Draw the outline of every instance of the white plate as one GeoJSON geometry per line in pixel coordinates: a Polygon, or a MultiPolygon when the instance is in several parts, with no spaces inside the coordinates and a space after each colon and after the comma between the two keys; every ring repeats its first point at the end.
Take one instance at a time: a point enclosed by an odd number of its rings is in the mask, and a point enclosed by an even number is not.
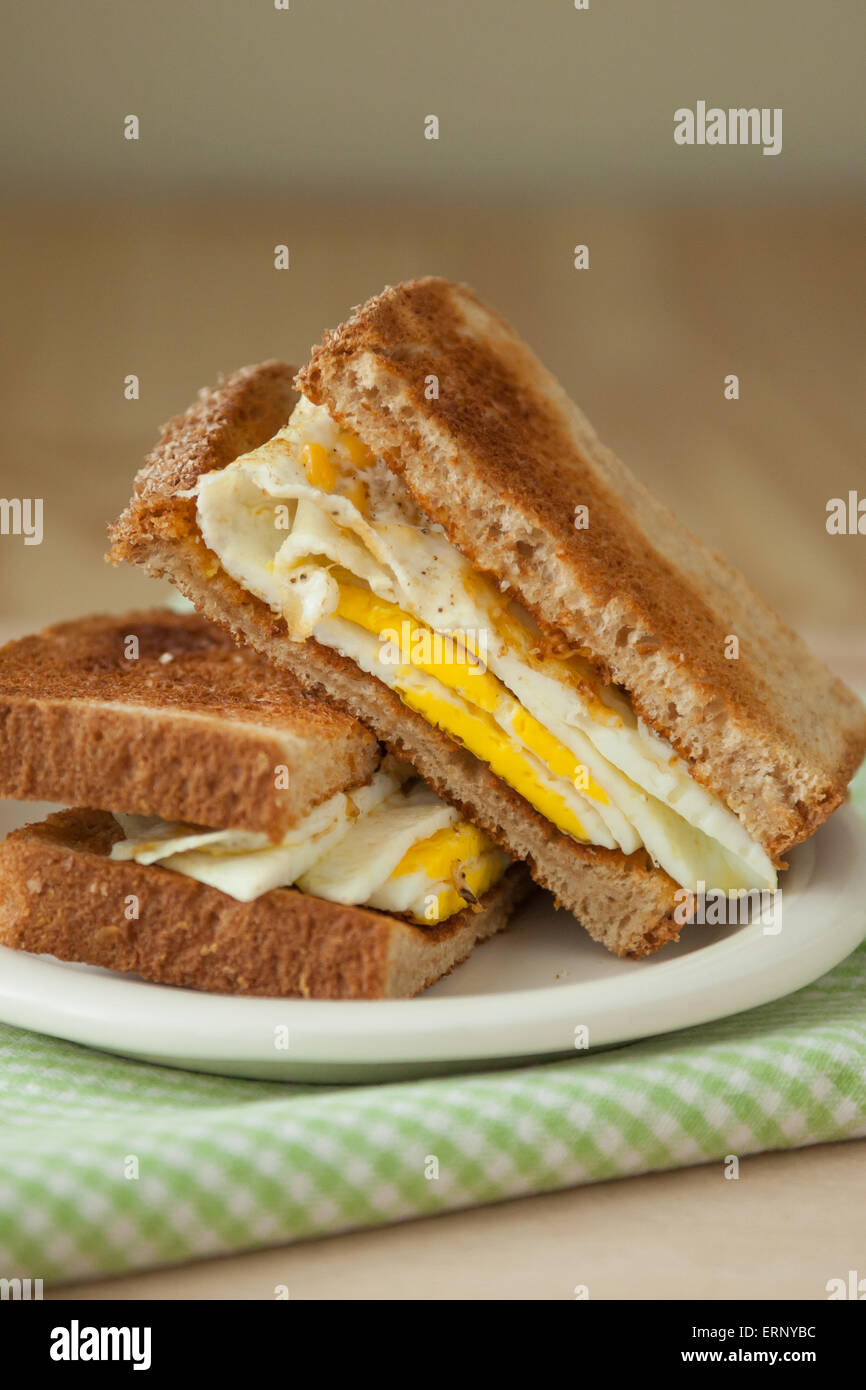
{"type": "Polygon", "coordinates": [[[575,1054],[575,1027],[586,1026],[593,1049],[688,1027],[771,1001],[813,981],[849,954],[866,936],[866,830],[855,812],[846,806],[807,844],[794,851],[784,883],[782,930],[773,936],[758,923],[733,928],[687,927],[680,942],[641,962],[619,961],[591,941],[568,914],[555,911],[547,895],[537,894],[508,931],[476,952],[468,962],[417,1000],[362,1002],[249,999],[197,993],[0,948],[0,1018],[9,1023],[120,1054],[194,1070],[257,1078],[331,1082],[373,1080],[504,1065],[575,1054]],[[278,1028],[288,1028],[289,1048],[278,1051],[274,1040],[278,1028]]]}

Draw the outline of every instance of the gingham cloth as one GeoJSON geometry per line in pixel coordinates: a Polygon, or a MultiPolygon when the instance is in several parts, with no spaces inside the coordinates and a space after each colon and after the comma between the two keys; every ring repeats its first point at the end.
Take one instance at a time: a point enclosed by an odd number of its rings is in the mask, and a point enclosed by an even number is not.
{"type": "MultiPolygon", "coordinates": [[[[269,1245],[621,1176],[866,1135],[866,952],[864,946],[822,979],[786,999],[722,1021],[596,1055],[503,1072],[361,1087],[317,1087],[214,1078],[124,1060],[13,1028],[0,1028],[0,1271],[5,1277],[72,1279],[269,1245]]],[[[866,812],[866,777],[861,773],[854,797],[866,812]]]]}

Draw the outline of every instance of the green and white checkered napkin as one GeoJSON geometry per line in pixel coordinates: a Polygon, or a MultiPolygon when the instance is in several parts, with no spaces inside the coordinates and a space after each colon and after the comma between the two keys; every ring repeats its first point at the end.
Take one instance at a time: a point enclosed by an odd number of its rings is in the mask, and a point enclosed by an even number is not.
{"type": "MultiPolygon", "coordinates": [[[[127,1270],[400,1220],[604,1179],[866,1134],[866,945],[826,976],[790,997],[732,1018],[594,1056],[496,1073],[360,1087],[315,1087],[221,1079],[131,1062],[12,1028],[0,1028],[0,1275],[58,1280],[127,1270]]],[[[866,777],[860,774],[855,799],[866,812],[866,777]]]]}

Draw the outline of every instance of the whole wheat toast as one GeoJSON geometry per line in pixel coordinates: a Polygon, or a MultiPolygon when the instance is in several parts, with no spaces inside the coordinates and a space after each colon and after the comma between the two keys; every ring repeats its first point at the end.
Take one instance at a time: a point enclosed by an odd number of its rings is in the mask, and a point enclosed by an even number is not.
{"type": "MultiPolygon", "coordinates": [[[[519,338],[465,288],[426,279],[388,290],[324,340],[296,383],[401,474],[414,498],[480,570],[505,581],[546,630],[581,652],[631,695],[635,709],[685,757],[695,778],[717,793],[776,861],[838,806],[866,744],[866,714],[857,698],[822,666],[734,571],[683,528],[598,441],[585,419],[519,338]],[[725,660],[725,640],[734,633],[740,640],[740,661],[725,660]],[[573,527],[574,507],[589,507],[589,529],[573,527]],[[439,381],[439,399],[427,400],[430,375],[439,381]]],[[[290,398],[290,367],[270,362],[235,374],[170,425],[136,481],[135,497],[113,530],[113,557],[143,564],[151,573],[168,576],[211,618],[363,719],[445,796],[515,855],[581,919],[591,934],[620,955],[644,955],[678,934],[673,918],[676,885],[641,852],[629,855],[573,843],[461,747],[409,709],[379,681],[314,641],[292,643],[282,619],[228,578],[199,536],[191,490],[196,477],[265,442],[276,411],[267,403],[290,398]]]]}
{"type": "Polygon", "coordinates": [[[370,999],[414,996],[466,958],[474,947],[502,929],[531,886],[523,866],[513,865],[502,880],[481,899],[476,910],[466,909],[435,927],[423,927],[370,909],[343,906],[280,887],[249,903],[240,903],[213,888],[165,868],[109,859],[111,846],[123,833],[110,813],[73,809],[13,832],[0,845],[0,945],[137,975],[155,982],[220,993],[326,999],[370,999]],[[132,899],[137,902],[137,918],[127,916],[132,899]]]}
{"type": "Polygon", "coordinates": [[[300,645],[289,638],[284,619],[230,578],[197,531],[195,501],[189,494],[197,477],[264,443],[274,433],[274,400],[284,404],[291,395],[292,367],[271,362],[241,370],[201,396],[185,415],[172,419],[137,477],[130,505],[111,529],[111,559],[141,564],[151,575],[169,578],[205,615],[281,667],[294,673],[308,688],[320,690],[370,726],[392,751],[412,762],[426,781],[516,858],[526,860],[537,880],[580,920],[592,936],[618,955],[643,956],[678,936],[676,884],[641,851],[625,856],[620,851],[581,845],[561,833],[485,765],[402,703],[395,693],[347,659],[312,640],[300,645]]]}
{"type": "Polygon", "coordinates": [[[386,289],[325,338],[296,380],[300,389],[400,473],[416,502],[478,569],[504,581],[544,628],[564,638],[630,695],[634,709],[688,761],[692,775],[721,798],[776,861],[791,847],[806,837],[844,800],[848,782],[866,750],[866,708],[814,655],[738,574],[681,524],[599,440],[588,421],[517,333],[467,287],[429,277],[386,289]],[[739,659],[725,657],[731,634],[739,638],[739,659]],[[588,507],[588,526],[575,527],[576,506],[588,507]],[[428,400],[431,376],[438,382],[438,396],[428,400]]]}
{"type": "Polygon", "coordinates": [[[305,691],[286,671],[274,667],[248,648],[238,648],[223,631],[198,616],[157,609],[69,621],[0,648],[0,797],[53,801],[162,816],[211,826],[263,832],[276,840],[329,795],[367,781],[380,761],[377,740],[356,721],[305,691]]]}

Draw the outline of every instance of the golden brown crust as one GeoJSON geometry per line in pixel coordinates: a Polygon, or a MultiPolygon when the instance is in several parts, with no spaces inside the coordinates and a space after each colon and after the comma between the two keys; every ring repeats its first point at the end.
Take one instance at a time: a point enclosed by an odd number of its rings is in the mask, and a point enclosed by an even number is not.
{"type": "Polygon", "coordinates": [[[138,563],[146,556],[152,534],[181,536],[195,531],[195,502],[187,495],[201,474],[227,465],[241,454],[267,441],[286,422],[298,397],[293,387],[294,367],[276,360],[243,368],[220,380],[215,387],[201,389],[197,400],[182,414],[172,418],[163,428],[158,443],[136,475],[131,502],[109,530],[111,560],[138,563]]]}
{"type": "Polygon", "coordinates": [[[465,287],[430,277],[389,288],[326,337],[298,378],[298,386],[400,472],[416,501],[478,568],[504,580],[542,624],[559,631],[629,693],[638,712],[688,759],[693,775],[725,800],[769,853],[777,857],[813,831],[843,799],[849,779],[866,750],[866,714],[860,701],[821,664],[736,572],[685,529],[599,441],[588,422],[511,327],[465,287]],[[587,529],[573,525],[578,503],[590,509],[587,529]],[[725,657],[728,636],[739,637],[739,659],[725,657]],[[438,398],[428,399],[431,375],[438,379],[438,398]]]}
{"type": "Polygon", "coordinates": [[[182,414],[172,418],[162,429],[159,441],[136,476],[131,507],[159,508],[164,498],[172,498],[192,487],[202,472],[226,466],[240,454],[272,437],[287,420],[297,398],[293,383],[295,367],[272,360],[243,368],[220,380],[216,387],[201,389],[197,400],[182,414]]]}
{"type": "Polygon", "coordinates": [[[138,975],[155,982],[220,993],[336,999],[368,999],[409,996],[430,985],[466,957],[474,946],[505,926],[510,914],[526,894],[529,880],[521,866],[513,866],[502,881],[481,900],[481,912],[464,911],[435,928],[426,929],[378,912],[326,902],[289,889],[276,889],[252,903],[239,903],[215,889],[158,866],[145,866],[106,857],[121,831],[105,811],[67,811],[12,833],[0,846],[0,945],[138,975]]]}
{"type": "Polygon", "coordinates": [[[74,620],[10,643],[0,650],[0,795],[11,798],[58,801],[262,832],[277,838],[330,794],[369,780],[380,758],[376,740],[353,720],[308,693],[285,672],[274,668],[248,648],[238,649],[221,629],[196,616],[157,609],[74,620]],[[276,768],[286,767],[288,787],[276,786],[276,768]]]}

